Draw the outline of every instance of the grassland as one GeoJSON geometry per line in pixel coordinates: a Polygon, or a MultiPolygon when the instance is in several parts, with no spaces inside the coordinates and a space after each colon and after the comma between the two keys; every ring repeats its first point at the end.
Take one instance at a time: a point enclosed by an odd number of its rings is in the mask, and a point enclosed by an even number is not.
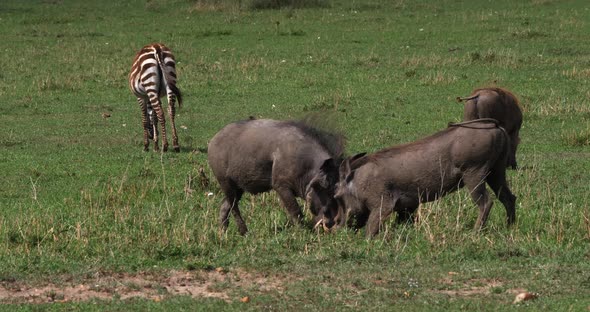
{"type": "Polygon", "coordinates": [[[30,310],[35,302],[68,301],[41,306],[50,310],[180,310],[184,309],[267,310],[382,310],[390,306],[412,310],[587,310],[590,305],[590,88],[590,8],[585,1],[532,0],[528,1],[328,1],[315,8],[250,10],[246,2],[169,0],[143,1],[3,0],[0,5],[0,48],[3,58],[0,74],[0,259],[0,295],[9,291],[2,301],[26,304],[0,308],[30,310]],[[251,232],[245,237],[239,236],[233,222],[227,235],[218,235],[217,213],[222,197],[206,163],[206,143],[224,124],[251,116],[280,119],[297,118],[311,112],[325,112],[347,136],[349,154],[411,141],[436,131],[461,118],[463,109],[453,98],[468,95],[472,88],[493,85],[507,87],[520,97],[525,118],[518,157],[522,169],[509,172],[509,181],[517,198],[517,226],[506,229],[504,208],[496,201],[486,230],[478,235],[471,230],[478,213],[464,190],[420,208],[420,219],[413,227],[388,224],[382,236],[368,242],[361,233],[345,230],[330,234],[316,233],[306,228],[286,227],[286,218],[274,193],[243,198],[243,213],[251,232]],[[186,100],[177,118],[182,153],[143,153],[139,108],[126,83],[132,57],[142,45],[157,41],[166,43],[176,53],[180,86],[186,100]],[[178,271],[191,277],[193,286],[203,285],[213,297],[176,295],[164,286],[178,271]],[[74,301],[62,294],[64,286],[89,284],[104,297],[74,301]],[[520,305],[511,305],[516,292],[540,292],[540,298],[520,305]],[[56,286],[33,298],[15,298],[16,293],[49,284],[56,286]],[[152,288],[150,295],[126,300],[123,294],[152,288]]]}

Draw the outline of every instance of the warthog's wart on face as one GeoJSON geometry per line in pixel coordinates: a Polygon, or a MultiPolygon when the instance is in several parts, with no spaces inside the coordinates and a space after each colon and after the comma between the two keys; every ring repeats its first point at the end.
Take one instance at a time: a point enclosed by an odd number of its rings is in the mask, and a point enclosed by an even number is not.
{"type": "Polygon", "coordinates": [[[294,121],[260,120],[250,119],[229,124],[217,133],[210,142],[208,148],[208,162],[225,195],[220,211],[220,222],[223,230],[227,230],[230,210],[234,216],[242,236],[247,232],[247,227],[241,216],[238,204],[243,192],[255,194],[275,190],[293,223],[300,223],[303,216],[295,197],[305,198],[314,217],[314,224],[321,224],[328,229],[334,225],[334,219],[338,212],[338,203],[334,198],[335,186],[338,180],[338,168],[343,150],[343,137],[313,127],[304,122],[294,121]]]}
{"type": "Polygon", "coordinates": [[[398,222],[411,221],[413,214],[420,203],[432,201],[464,186],[468,188],[473,200],[480,209],[476,225],[478,229],[485,225],[492,203],[485,186],[486,181],[506,208],[508,224],[515,222],[515,196],[511,193],[505,178],[506,159],[509,152],[509,139],[504,129],[497,126],[497,121],[490,119],[456,124],[433,135],[412,143],[388,148],[369,155],[359,154],[344,160],[340,167],[340,179],[335,197],[345,203],[346,214],[356,218],[357,226],[361,227],[367,224],[366,232],[369,237],[378,233],[381,225],[394,211],[398,214],[398,222]]]}

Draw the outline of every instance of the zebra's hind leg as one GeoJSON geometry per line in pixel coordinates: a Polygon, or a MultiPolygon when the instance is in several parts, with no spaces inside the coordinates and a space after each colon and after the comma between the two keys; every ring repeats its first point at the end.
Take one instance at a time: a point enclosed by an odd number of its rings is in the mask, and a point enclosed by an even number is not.
{"type": "Polygon", "coordinates": [[[149,124],[148,129],[149,135],[149,139],[152,140],[154,139],[155,130],[154,123],[156,120],[154,116],[153,109],[150,108],[152,107],[148,107],[147,112],[149,124]]]}
{"type": "Polygon", "coordinates": [[[159,141],[160,135],[160,131],[159,133],[158,126],[159,124],[157,116],[153,109],[152,109],[151,113],[149,117],[150,118],[151,132],[154,145],[154,151],[158,152],[160,149],[159,145],[160,139],[159,141]]]}
{"type": "Polygon", "coordinates": [[[148,151],[149,149],[150,129],[151,127],[149,118],[150,118],[147,111],[146,103],[143,99],[138,97],[137,100],[140,106],[141,111],[142,115],[142,122],[144,138],[144,151],[148,151]]]}
{"type": "Polygon", "coordinates": [[[159,151],[159,138],[161,133],[162,141],[162,146],[163,152],[167,152],[168,147],[168,143],[166,133],[165,116],[157,93],[150,93],[149,95],[151,106],[154,112],[155,117],[153,118],[154,134],[154,151],[159,151]],[[158,133],[158,123],[160,126],[162,132],[158,133]],[[155,120],[157,117],[157,123],[155,120]]]}
{"type": "Polygon", "coordinates": [[[169,93],[168,96],[168,112],[170,119],[171,123],[172,133],[173,147],[175,152],[180,152],[180,147],[178,142],[178,138],[177,131],[175,123],[175,107],[176,97],[173,93],[169,93]]]}

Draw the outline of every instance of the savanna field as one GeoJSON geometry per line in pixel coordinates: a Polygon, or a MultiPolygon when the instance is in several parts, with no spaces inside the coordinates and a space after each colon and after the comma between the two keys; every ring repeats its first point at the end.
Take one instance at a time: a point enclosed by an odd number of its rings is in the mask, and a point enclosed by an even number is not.
{"type": "MultiPolygon", "coordinates": [[[[100,310],[131,311],[209,310],[334,311],[346,310],[475,311],[589,311],[590,302],[590,4],[586,1],[525,0],[521,1],[391,1],[301,0],[292,2],[255,0],[181,0],[143,1],[4,0],[0,1],[0,105],[0,304],[0,310],[100,310]],[[517,197],[515,226],[507,228],[505,208],[496,200],[485,229],[479,233],[472,230],[479,212],[465,189],[420,207],[415,225],[397,225],[392,218],[377,237],[367,241],[363,230],[341,229],[331,234],[289,224],[275,192],[242,198],[241,210],[250,232],[241,237],[232,217],[227,234],[220,235],[218,217],[223,196],[207,162],[207,144],[214,134],[230,122],[247,118],[298,119],[310,114],[325,116],[325,125],[346,134],[346,155],[373,151],[425,137],[461,120],[464,108],[455,97],[469,95],[475,87],[502,86],[518,95],[524,116],[518,155],[519,169],[506,171],[512,191],[517,197]],[[176,54],[178,83],[185,100],[176,117],[181,153],[144,152],[140,110],[126,80],[135,54],[144,44],[163,42],[176,54]],[[539,293],[536,299],[513,304],[516,295],[523,292],[539,293]]],[[[312,214],[304,208],[308,223],[312,214]]]]}

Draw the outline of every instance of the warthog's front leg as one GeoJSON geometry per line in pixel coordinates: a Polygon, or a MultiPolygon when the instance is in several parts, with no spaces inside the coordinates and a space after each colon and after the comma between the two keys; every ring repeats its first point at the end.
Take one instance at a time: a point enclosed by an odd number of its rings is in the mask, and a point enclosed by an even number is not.
{"type": "Polygon", "coordinates": [[[394,209],[384,209],[378,208],[373,210],[372,210],[369,216],[367,224],[366,233],[367,238],[371,238],[378,234],[382,225],[384,220],[385,220],[390,216],[394,209]]]}
{"type": "Polygon", "coordinates": [[[396,223],[399,224],[404,224],[408,223],[409,224],[413,224],[414,222],[414,212],[416,211],[417,207],[413,207],[411,208],[405,208],[398,211],[397,212],[397,216],[396,223]]]}
{"type": "Polygon", "coordinates": [[[395,196],[393,197],[389,195],[382,195],[379,204],[374,206],[370,211],[367,223],[366,234],[367,238],[371,238],[378,234],[382,226],[384,221],[388,219],[393,212],[396,203],[398,198],[395,196]]]}
{"type": "Polygon", "coordinates": [[[300,208],[297,202],[294,194],[292,190],[288,188],[284,187],[275,188],[275,190],[278,194],[281,201],[283,205],[287,211],[289,218],[292,223],[297,225],[301,224],[303,220],[303,216],[300,208]]]}

